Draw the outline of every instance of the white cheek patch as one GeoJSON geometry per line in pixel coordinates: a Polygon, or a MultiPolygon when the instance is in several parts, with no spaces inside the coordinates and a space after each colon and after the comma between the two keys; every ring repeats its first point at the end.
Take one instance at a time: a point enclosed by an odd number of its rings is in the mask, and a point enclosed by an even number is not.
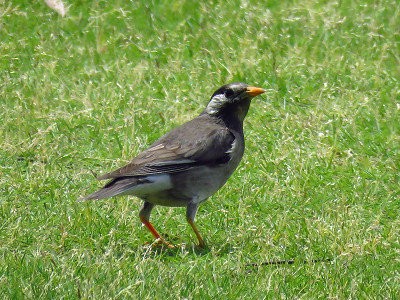
{"type": "Polygon", "coordinates": [[[218,113],[220,109],[224,106],[227,100],[224,95],[216,95],[211,99],[206,108],[207,113],[210,114],[214,114],[218,113]]]}

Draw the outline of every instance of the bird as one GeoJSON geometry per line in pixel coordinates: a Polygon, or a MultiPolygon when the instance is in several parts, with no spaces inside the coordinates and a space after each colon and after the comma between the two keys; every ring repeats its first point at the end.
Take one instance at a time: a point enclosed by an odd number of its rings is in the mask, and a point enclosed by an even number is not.
{"type": "Polygon", "coordinates": [[[158,242],[173,249],[174,245],[165,240],[158,232],[150,221],[150,215],[153,208],[157,205],[172,207],[186,207],[186,219],[197,237],[200,248],[205,248],[206,244],[195,223],[195,218],[199,205],[210,197],[225,184],[237,167],[243,156],[245,148],[245,142],[243,128],[243,122],[248,111],[252,99],[267,90],[240,82],[234,82],[218,88],[212,95],[206,107],[198,116],[165,134],[124,166],[98,177],[97,180],[109,180],[102,188],[78,200],[82,201],[103,199],[123,195],[132,195],[144,200],[139,213],[140,220],[158,242]]]}

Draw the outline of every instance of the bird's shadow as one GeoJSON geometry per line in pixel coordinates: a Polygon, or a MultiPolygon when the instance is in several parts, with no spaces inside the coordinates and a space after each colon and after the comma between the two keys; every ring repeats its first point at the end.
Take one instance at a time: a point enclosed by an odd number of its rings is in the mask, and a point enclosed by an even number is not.
{"type": "Polygon", "coordinates": [[[156,255],[163,256],[183,256],[181,255],[188,256],[186,255],[200,256],[207,255],[212,250],[208,246],[204,247],[200,247],[192,243],[178,244],[174,244],[173,248],[167,245],[162,244],[152,243],[153,244],[148,243],[141,246],[143,252],[147,255],[152,256],[156,255]]]}
{"type": "Polygon", "coordinates": [[[212,252],[213,256],[224,257],[241,250],[237,245],[228,243],[218,244],[208,244],[204,247],[200,247],[195,241],[184,243],[178,243],[178,238],[169,237],[169,241],[174,245],[173,249],[164,244],[158,243],[147,243],[141,246],[144,252],[148,255],[154,255],[177,256],[192,256],[196,257],[208,255],[212,252]]]}
{"type": "MultiPolygon", "coordinates": [[[[193,257],[205,256],[212,252],[214,256],[224,257],[241,250],[238,250],[237,246],[229,244],[217,245],[211,245],[203,248],[193,243],[189,243],[185,244],[175,244],[173,249],[167,246],[168,245],[160,244],[155,246],[154,244],[146,244],[142,246],[145,251],[146,255],[151,256],[157,255],[161,257],[164,256],[165,258],[170,257],[192,256],[193,257]]],[[[270,260],[269,261],[253,262],[245,264],[247,274],[248,273],[252,273],[263,267],[282,267],[294,265],[300,265],[324,263],[332,263],[334,259],[329,257],[327,258],[320,258],[307,260],[301,259],[270,260]]]]}

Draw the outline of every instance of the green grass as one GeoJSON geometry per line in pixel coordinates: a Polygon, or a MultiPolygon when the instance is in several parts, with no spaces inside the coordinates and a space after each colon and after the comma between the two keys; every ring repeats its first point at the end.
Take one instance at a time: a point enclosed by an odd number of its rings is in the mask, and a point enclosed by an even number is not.
{"type": "Polygon", "coordinates": [[[67,16],[62,18],[39,1],[0,2],[0,293],[4,299],[298,299],[400,299],[400,35],[400,4],[396,1],[221,1],[205,4],[183,1],[72,1],[67,16]],[[155,226],[174,243],[183,245],[175,250],[153,249],[143,246],[153,238],[141,225],[138,216],[141,200],[127,197],[87,203],[76,203],[77,198],[102,186],[92,176],[122,165],[168,130],[197,115],[204,107],[213,91],[221,85],[233,81],[242,81],[268,89],[266,95],[255,99],[245,122],[247,149],[240,167],[224,187],[200,208],[196,223],[208,242],[207,250],[195,249],[196,238],[186,223],[183,208],[158,207],[151,216],[155,226]],[[259,265],[265,261],[295,260],[293,265],[259,265]],[[311,262],[320,259],[333,259],[329,262],[311,262]]]}

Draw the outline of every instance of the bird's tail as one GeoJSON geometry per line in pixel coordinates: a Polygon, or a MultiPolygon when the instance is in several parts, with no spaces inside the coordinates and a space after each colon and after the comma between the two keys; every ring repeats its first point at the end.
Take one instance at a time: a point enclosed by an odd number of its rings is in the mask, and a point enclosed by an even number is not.
{"type": "Polygon", "coordinates": [[[98,200],[108,198],[115,196],[120,195],[127,193],[131,190],[138,185],[139,181],[135,178],[131,177],[129,179],[125,178],[120,178],[114,179],[107,183],[104,187],[97,191],[87,196],[81,197],[76,201],[80,202],[90,200],[98,200]]]}
{"type": "Polygon", "coordinates": [[[111,197],[119,195],[128,195],[126,194],[134,195],[139,197],[150,194],[170,189],[172,187],[172,183],[169,174],[154,174],[156,175],[140,176],[141,177],[131,176],[121,177],[113,179],[107,183],[104,187],[97,191],[85,197],[78,199],[78,201],[97,200],[111,197]]]}

